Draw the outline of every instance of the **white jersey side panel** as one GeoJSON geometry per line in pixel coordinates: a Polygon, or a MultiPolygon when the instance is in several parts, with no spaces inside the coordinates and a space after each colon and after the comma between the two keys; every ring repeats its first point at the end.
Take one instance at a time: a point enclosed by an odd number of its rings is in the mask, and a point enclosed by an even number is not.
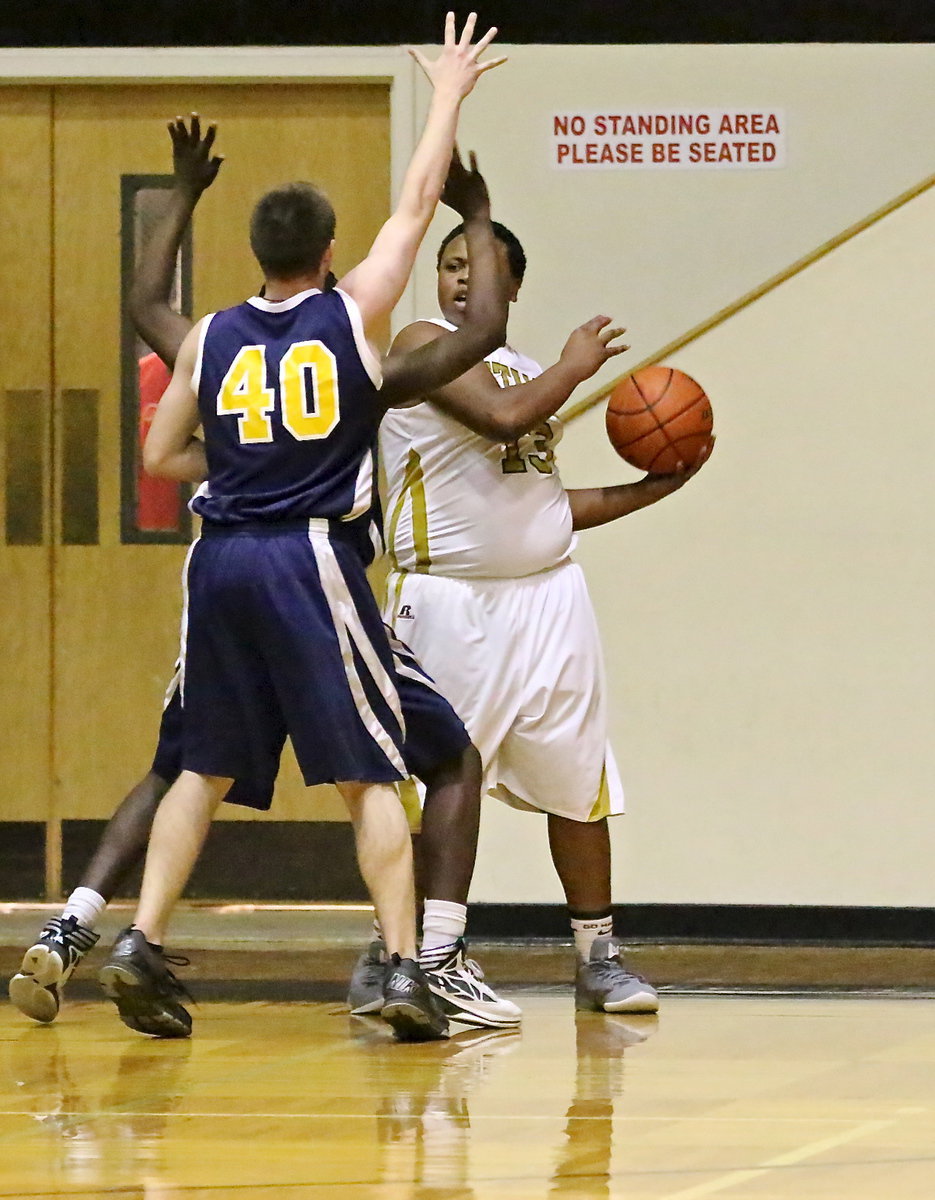
{"type": "MultiPolygon", "coordinates": [[[[549,569],[566,559],[574,545],[570,507],[553,455],[563,429],[555,416],[512,444],[496,443],[469,430],[428,401],[409,408],[389,411],[380,427],[380,446],[387,482],[386,527],[387,548],[396,567],[402,571],[466,578],[517,578],[549,569]]],[[[505,345],[485,360],[501,388],[521,383],[542,374],[538,364],[505,345]]],[[[448,330],[455,327],[443,321],[434,321],[448,330]]]]}

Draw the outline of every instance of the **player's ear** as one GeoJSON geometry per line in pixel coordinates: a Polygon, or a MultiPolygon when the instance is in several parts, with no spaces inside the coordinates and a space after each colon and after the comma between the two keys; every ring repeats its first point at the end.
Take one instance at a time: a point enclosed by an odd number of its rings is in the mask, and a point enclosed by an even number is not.
{"type": "Polygon", "coordinates": [[[334,252],[334,240],[333,238],[328,247],[325,251],[321,261],[320,268],[326,274],[330,273],[332,269],[334,252]]]}

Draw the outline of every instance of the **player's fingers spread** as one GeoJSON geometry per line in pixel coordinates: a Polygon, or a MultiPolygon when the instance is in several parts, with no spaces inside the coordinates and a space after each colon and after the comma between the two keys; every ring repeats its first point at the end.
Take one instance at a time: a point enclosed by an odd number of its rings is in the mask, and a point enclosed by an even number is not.
{"type": "Polygon", "coordinates": [[[478,161],[474,151],[469,151],[469,161],[470,171],[475,174],[479,173],[478,161]]]}
{"type": "Polygon", "coordinates": [[[611,318],[605,315],[600,314],[591,318],[581,326],[583,330],[597,334],[605,326],[610,322],[611,318]]]}
{"type": "Polygon", "coordinates": [[[467,16],[459,43],[460,48],[465,49],[470,46],[472,40],[477,18],[477,14],[474,11],[467,16]]]}
{"type": "Polygon", "coordinates": [[[498,33],[498,27],[495,26],[490,28],[484,36],[479,40],[474,48],[473,55],[475,59],[486,49],[498,33]]]}
{"type": "Polygon", "coordinates": [[[480,74],[491,70],[509,61],[506,55],[486,62],[477,64],[478,73],[480,74]]]}
{"type": "Polygon", "coordinates": [[[200,139],[201,133],[200,117],[198,113],[193,112],[190,114],[191,130],[192,139],[196,141],[200,139]]]}
{"type": "Polygon", "coordinates": [[[210,124],[207,129],[203,141],[204,152],[209,154],[217,135],[217,126],[214,124],[210,124]]]}
{"type": "Polygon", "coordinates": [[[599,335],[600,338],[605,345],[614,339],[620,336],[626,332],[626,327],[609,327],[602,330],[599,335]]]}
{"type": "Polygon", "coordinates": [[[446,13],[444,37],[445,46],[454,44],[456,40],[455,33],[456,35],[455,16],[453,10],[446,13]]]}
{"type": "Polygon", "coordinates": [[[613,357],[628,351],[631,347],[627,344],[622,344],[618,346],[611,346],[607,347],[607,352],[609,357],[613,357]]]}

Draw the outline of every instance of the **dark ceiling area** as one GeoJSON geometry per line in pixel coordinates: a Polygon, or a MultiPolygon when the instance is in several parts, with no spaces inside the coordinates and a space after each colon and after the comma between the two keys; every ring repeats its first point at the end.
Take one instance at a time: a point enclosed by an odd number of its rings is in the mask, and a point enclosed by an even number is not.
{"type": "MultiPolygon", "coordinates": [[[[320,3],[315,0],[119,0],[31,0],[18,4],[0,0],[0,43],[1,47],[86,46],[273,45],[390,45],[439,41],[449,0],[384,0],[320,3]]],[[[494,0],[479,7],[479,25],[498,24],[501,42],[544,44],[838,42],[927,42],[935,39],[935,0],[713,0],[706,4],[676,0],[578,0],[545,4],[530,0],[494,0]]],[[[469,10],[467,3],[455,6],[460,20],[469,10]]]]}

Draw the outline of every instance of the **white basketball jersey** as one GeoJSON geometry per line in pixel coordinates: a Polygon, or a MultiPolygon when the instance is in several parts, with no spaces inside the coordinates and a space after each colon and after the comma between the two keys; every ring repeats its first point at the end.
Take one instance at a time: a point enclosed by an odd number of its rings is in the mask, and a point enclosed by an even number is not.
{"type": "MultiPolygon", "coordinates": [[[[554,460],[554,449],[562,434],[561,423],[554,416],[514,443],[496,443],[470,430],[427,401],[405,409],[389,410],[380,427],[380,446],[387,482],[386,529],[387,548],[398,570],[464,578],[503,578],[527,576],[550,568],[567,558],[574,545],[570,506],[554,460]]],[[[485,360],[501,388],[522,383],[542,373],[538,364],[505,345],[485,360]]],[[[454,330],[454,325],[436,319],[443,328],[454,330]]]]}

